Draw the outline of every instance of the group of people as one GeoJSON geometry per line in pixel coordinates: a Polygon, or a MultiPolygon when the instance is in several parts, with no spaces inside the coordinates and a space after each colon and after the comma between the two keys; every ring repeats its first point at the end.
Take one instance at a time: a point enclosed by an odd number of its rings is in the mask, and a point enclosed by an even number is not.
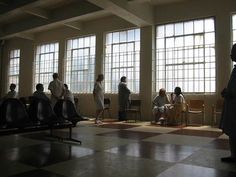
{"type": "MultiPolygon", "coordinates": [[[[221,94],[224,99],[224,103],[222,112],[221,117],[220,125],[219,128],[223,130],[221,131],[226,134],[229,138],[229,140],[230,156],[221,158],[221,161],[227,163],[236,163],[236,108],[236,66],[235,64],[229,80],[226,89],[225,87],[221,93],[221,94]]],[[[183,107],[183,103],[185,102],[183,94],[181,93],[181,89],[178,87],[176,87],[174,92],[175,93],[171,95],[171,101],[166,94],[165,89],[160,89],[159,94],[154,100],[153,103],[155,105],[153,109],[153,112],[156,117],[156,121],[169,114],[172,119],[172,121],[176,121],[176,115],[178,115],[178,112],[184,109],[183,107]]],[[[232,47],[230,56],[232,61],[232,62],[236,62],[236,45],[235,43],[232,47]]]]}
{"type": "MultiPolygon", "coordinates": [[[[51,102],[52,107],[54,107],[57,101],[60,99],[70,100],[73,104],[74,102],[74,97],[72,93],[68,88],[67,84],[64,84],[61,80],[60,82],[58,73],[54,73],[53,76],[53,81],[50,82],[48,88],[50,90],[51,94],[51,100],[45,93],[43,84],[39,83],[36,86],[36,90],[33,94],[33,96],[37,98],[46,100],[51,102]]],[[[4,99],[11,98],[18,98],[18,94],[15,89],[16,89],[16,84],[12,83],[11,85],[10,83],[10,91],[5,95],[4,99]]]]}
{"type": "MultiPolygon", "coordinates": [[[[220,159],[224,162],[228,162],[229,163],[236,162],[236,97],[236,65],[235,65],[228,83],[227,88],[224,89],[221,94],[224,99],[224,105],[221,119],[220,126],[224,133],[229,136],[229,142],[231,154],[229,157],[224,157],[220,159]]],[[[163,118],[168,118],[171,123],[176,123],[178,117],[181,112],[184,108],[185,100],[180,87],[176,87],[173,94],[171,94],[171,99],[167,95],[165,89],[160,89],[159,95],[154,98],[153,103],[154,104],[153,113],[155,117],[155,123],[163,118]]],[[[58,73],[53,73],[53,81],[50,83],[48,88],[51,92],[51,100],[53,106],[58,100],[64,97],[64,99],[68,99],[74,102],[74,98],[72,93],[68,90],[68,86],[58,79],[58,73]]],[[[100,117],[104,110],[104,89],[102,83],[104,78],[103,74],[99,74],[95,83],[93,92],[94,100],[96,104],[96,111],[95,124],[99,124],[103,122],[101,122],[100,117]]],[[[126,77],[122,76],[118,87],[119,93],[119,120],[126,120],[125,110],[129,102],[129,96],[131,92],[127,87],[126,81],[126,77]]],[[[44,88],[42,84],[36,84],[36,90],[33,94],[34,96],[39,97],[43,99],[48,99],[44,92],[44,88]]],[[[15,91],[16,87],[15,83],[10,85],[10,90],[4,98],[17,98],[18,96],[17,92],[15,91]]],[[[236,62],[236,44],[234,44],[231,51],[231,57],[232,61],[236,62]]]]}
{"type": "MultiPolygon", "coordinates": [[[[96,104],[96,111],[95,120],[95,124],[101,124],[102,122],[100,118],[103,113],[104,109],[104,89],[102,83],[102,82],[104,79],[104,78],[103,74],[99,74],[97,78],[95,83],[93,92],[94,100],[96,104]]],[[[126,120],[126,111],[125,111],[128,106],[129,102],[129,99],[131,92],[128,88],[127,85],[127,80],[126,76],[122,76],[120,80],[120,82],[118,86],[118,91],[119,109],[119,113],[118,113],[120,122],[121,121],[124,120],[126,120]]]]}
{"type": "Polygon", "coordinates": [[[155,118],[154,123],[160,122],[162,124],[165,122],[163,121],[168,121],[169,124],[175,124],[177,123],[182,111],[184,111],[185,107],[185,100],[180,87],[175,87],[174,92],[175,93],[172,93],[170,99],[169,97],[166,93],[166,90],[163,88],[162,87],[159,91],[159,95],[158,95],[154,98],[153,103],[154,106],[152,111],[155,118]]]}

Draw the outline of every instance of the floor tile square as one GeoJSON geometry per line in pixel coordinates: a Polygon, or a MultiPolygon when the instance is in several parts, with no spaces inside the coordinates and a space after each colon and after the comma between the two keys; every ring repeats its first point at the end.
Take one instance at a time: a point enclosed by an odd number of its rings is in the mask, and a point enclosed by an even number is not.
{"type": "Polygon", "coordinates": [[[184,129],[180,129],[175,131],[170,132],[170,134],[174,134],[185,135],[194,136],[209,137],[216,138],[220,136],[221,135],[223,134],[220,132],[211,131],[199,130],[184,129]]]}
{"type": "Polygon", "coordinates": [[[124,124],[110,123],[108,124],[103,124],[98,126],[101,128],[106,128],[119,129],[123,129],[121,130],[126,129],[127,129],[135,127],[138,127],[140,125],[136,125],[124,124]]]}
{"type": "Polygon", "coordinates": [[[39,144],[45,143],[46,142],[40,139],[41,140],[33,140],[26,137],[24,137],[20,135],[9,135],[7,136],[0,136],[0,143],[1,141],[0,151],[12,148],[17,148],[27,146],[39,144]]]}
{"type": "Polygon", "coordinates": [[[41,167],[49,165],[68,160],[75,158],[77,158],[88,155],[92,154],[94,151],[90,149],[77,146],[67,145],[69,144],[53,143],[46,143],[44,144],[43,144],[31,146],[21,148],[17,148],[13,150],[6,153],[6,158],[8,158],[8,160],[20,162],[24,164],[30,165],[36,167],[41,167]]]}
{"type": "Polygon", "coordinates": [[[155,177],[162,172],[169,168],[173,164],[168,162],[158,161],[153,160],[149,159],[144,159],[140,158],[121,155],[110,153],[99,152],[94,154],[93,156],[89,156],[83,157],[79,159],[75,159],[61,163],[46,167],[44,169],[51,171],[55,173],[63,175],[67,177],[128,177],[145,177],[143,176],[151,177],[155,177]]]}
{"type": "Polygon", "coordinates": [[[236,172],[236,165],[235,163],[231,164],[228,163],[224,163],[219,160],[223,157],[229,156],[230,152],[228,150],[214,149],[202,148],[192,154],[185,159],[181,161],[181,163],[193,165],[205,167],[217,169],[219,170],[232,171],[236,172]]]}
{"type": "Polygon", "coordinates": [[[64,176],[57,174],[56,174],[52,172],[46,171],[41,169],[37,169],[35,170],[34,170],[22,173],[16,175],[8,176],[11,177],[64,177],[64,176]]]}
{"type": "Polygon", "coordinates": [[[141,158],[146,158],[163,161],[173,162],[177,162],[186,158],[190,155],[195,151],[199,149],[199,148],[189,146],[185,146],[168,144],[157,143],[147,142],[137,142],[139,143],[134,143],[117,147],[110,149],[106,150],[106,152],[108,152],[122,155],[133,156],[141,158]]]}
{"type": "Polygon", "coordinates": [[[203,147],[207,148],[220,149],[230,150],[229,149],[229,140],[227,139],[216,139],[214,140],[208,144],[207,144],[203,147]]]}
{"type": "Polygon", "coordinates": [[[203,167],[191,165],[181,164],[176,164],[164,172],[157,176],[158,177],[232,177],[236,176],[236,173],[232,172],[229,172],[217,170],[216,169],[203,167]]]}
{"type": "Polygon", "coordinates": [[[11,161],[6,160],[1,158],[0,165],[0,176],[3,177],[7,177],[11,175],[16,175],[14,174],[22,173],[28,171],[34,170],[35,168],[31,166],[17,162],[11,161]]]}
{"type": "Polygon", "coordinates": [[[194,136],[181,135],[173,134],[162,134],[158,136],[155,136],[141,140],[144,141],[153,142],[169,144],[185,145],[190,146],[194,146],[201,147],[207,144],[215,139],[215,138],[204,137],[194,136]]]}
{"type": "Polygon", "coordinates": [[[159,133],[143,132],[137,132],[126,130],[118,130],[120,131],[115,131],[106,133],[96,134],[99,136],[107,136],[116,137],[128,139],[139,140],[150,137],[159,135],[159,133]]]}
{"type": "Polygon", "coordinates": [[[170,133],[170,132],[178,130],[180,128],[165,127],[161,127],[145,126],[140,126],[138,127],[130,128],[127,130],[132,131],[146,132],[159,133],[170,133]]]}

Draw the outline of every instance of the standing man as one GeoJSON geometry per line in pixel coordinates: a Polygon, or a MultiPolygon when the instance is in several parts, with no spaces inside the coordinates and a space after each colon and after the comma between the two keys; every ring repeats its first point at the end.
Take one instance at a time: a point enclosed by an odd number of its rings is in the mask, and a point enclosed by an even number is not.
{"type": "MultiPolygon", "coordinates": [[[[228,83],[227,88],[224,89],[221,93],[221,94],[224,99],[224,103],[221,120],[220,125],[220,127],[225,134],[229,136],[229,143],[231,154],[229,157],[225,157],[221,158],[221,161],[224,162],[231,163],[235,163],[236,161],[236,108],[236,65],[235,65],[228,83]]],[[[236,62],[236,44],[234,44],[231,51],[231,59],[232,61],[236,62]]]]}
{"type": "Polygon", "coordinates": [[[59,77],[58,74],[59,73],[54,73],[53,76],[53,81],[51,81],[48,87],[48,91],[49,89],[51,93],[51,100],[52,106],[53,108],[58,100],[63,98],[64,92],[64,85],[62,81],[60,81],[58,77],[59,77]]]}
{"type": "Polygon", "coordinates": [[[127,87],[127,83],[126,83],[127,81],[125,76],[122,76],[120,80],[120,82],[118,88],[118,92],[119,108],[119,120],[121,121],[126,120],[126,109],[128,105],[129,101],[129,96],[131,92],[127,87]]]}

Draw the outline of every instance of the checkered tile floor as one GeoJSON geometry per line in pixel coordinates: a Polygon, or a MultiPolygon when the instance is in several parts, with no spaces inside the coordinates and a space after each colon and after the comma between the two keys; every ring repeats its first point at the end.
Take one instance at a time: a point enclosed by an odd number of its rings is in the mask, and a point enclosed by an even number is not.
{"type": "MultiPolygon", "coordinates": [[[[163,127],[152,125],[148,122],[135,123],[113,122],[108,122],[98,126],[94,125],[92,121],[80,122],[73,130],[73,138],[78,139],[82,141],[82,145],[74,143],[56,141],[47,137],[45,131],[4,136],[0,136],[0,165],[1,177],[145,177],[236,177],[236,164],[227,164],[220,161],[221,157],[229,155],[228,141],[227,136],[223,135],[219,129],[205,126],[199,127],[163,127]]],[[[58,130],[54,133],[61,136],[67,136],[67,129],[63,130],[58,130]]]]}

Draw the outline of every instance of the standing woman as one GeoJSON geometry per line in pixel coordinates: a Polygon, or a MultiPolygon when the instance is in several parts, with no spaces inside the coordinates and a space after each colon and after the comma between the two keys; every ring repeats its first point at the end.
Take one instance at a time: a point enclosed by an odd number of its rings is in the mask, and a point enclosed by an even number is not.
{"type": "Polygon", "coordinates": [[[104,78],[103,74],[99,74],[94,85],[93,96],[94,96],[94,100],[96,104],[96,111],[95,124],[100,124],[103,122],[100,120],[99,119],[102,114],[104,110],[104,89],[102,83],[102,82],[104,78]]]}

